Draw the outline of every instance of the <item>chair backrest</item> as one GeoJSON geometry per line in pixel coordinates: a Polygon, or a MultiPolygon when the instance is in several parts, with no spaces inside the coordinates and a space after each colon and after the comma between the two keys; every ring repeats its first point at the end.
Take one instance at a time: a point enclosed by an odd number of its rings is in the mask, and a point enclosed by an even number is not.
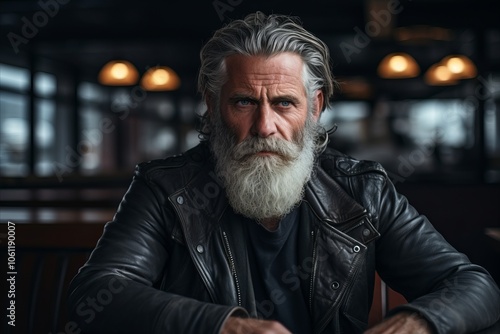
{"type": "Polygon", "coordinates": [[[389,310],[399,305],[403,304],[407,302],[405,298],[400,294],[390,288],[382,281],[380,277],[376,273],[375,279],[375,283],[373,300],[371,309],[370,311],[368,323],[370,327],[380,322],[386,315],[389,310]]]}
{"type": "Polygon", "coordinates": [[[0,325],[0,332],[5,333],[46,334],[67,333],[67,323],[66,296],[68,285],[79,269],[86,261],[102,232],[104,224],[66,223],[55,224],[20,224],[12,225],[2,224],[0,232],[1,263],[7,265],[8,257],[8,237],[14,235],[15,239],[15,263],[13,269],[14,274],[2,279],[0,284],[8,283],[1,291],[8,291],[15,288],[15,297],[6,293],[2,294],[2,307],[8,307],[13,299],[15,303],[15,327],[8,324],[9,318],[0,325]],[[15,286],[11,286],[7,278],[12,276],[15,280],[15,286]]]}

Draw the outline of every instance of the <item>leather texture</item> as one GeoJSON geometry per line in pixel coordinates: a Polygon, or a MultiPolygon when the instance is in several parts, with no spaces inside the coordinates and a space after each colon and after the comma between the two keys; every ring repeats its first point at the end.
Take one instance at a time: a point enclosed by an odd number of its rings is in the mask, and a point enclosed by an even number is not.
{"type": "MultiPolygon", "coordinates": [[[[219,333],[223,323],[229,315],[256,316],[256,308],[248,266],[243,227],[221,219],[228,205],[222,184],[213,171],[213,162],[205,142],[184,154],[138,165],[133,179],[112,221],[108,223],[95,249],[70,285],[69,308],[76,327],[84,333],[219,333]]],[[[328,147],[319,157],[312,176],[306,187],[303,202],[310,207],[311,214],[301,231],[300,253],[304,259],[299,268],[308,276],[309,286],[300,286],[308,300],[315,333],[361,333],[366,329],[373,292],[375,270],[391,288],[405,296],[409,302],[395,310],[412,310],[418,312],[432,323],[437,333],[470,333],[495,323],[500,317],[500,291],[490,275],[481,267],[470,263],[466,256],[456,251],[433,227],[425,216],[419,214],[394,187],[381,165],[375,162],[355,160],[328,147]]]]}

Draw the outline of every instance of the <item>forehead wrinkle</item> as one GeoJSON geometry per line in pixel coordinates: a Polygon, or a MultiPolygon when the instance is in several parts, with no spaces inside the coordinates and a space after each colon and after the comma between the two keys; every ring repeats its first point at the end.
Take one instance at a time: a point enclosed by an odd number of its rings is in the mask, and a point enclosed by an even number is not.
{"type": "Polygon", "coordinates": [[[277,92],[279,95],[283,94],[288,95],[301,93],[305,91],[305,87],[300,79],[297,83],[294,77],[290,76],[280,76],[283,77],[293,77],[293,82],[292,80],[280,79],[276,77],[267,79],[250,78],[244,82],[239,80],[234,87],[235,92],[240,92],[253,93],[258,91],[261,92],[273,93],[277,92]]]}
{"type": "Polygon", "coordinates": [[[285,87],[276,87],[256,86],[248,87],[248,89],[237,89],[230,95],[233,97],[245,97],[252,98],[258,100],[270,99],[273,100],[281,98],[287,99],[299,100],[300,90],[297,90],[295,85],[293,85],[289,88],[285,87]]]}
{"type": "MultiPolygon", "coordinates": [[[[302,94],[306,92],[303,79],[303,71],[304,65],[300,59],[300,66],[298,66],[297,59],[286,59],[282,62],[273,62],[273,57],[265,59],[266,64],[262,66],[257,63],[247,63],[244,68],[242,76],[241,72],[235,67],[237,59],[241,60],[248,57],[239,55],[234,55],[227,59],[226,68],[229,79],[225,84],[230,87],[231,95],[238,95],[240,94],[252,96],[256,94],[260,95],[264,93],[273,95],[293,95],[302,94]]],[[[262,58],[253,56],[248,58],[249,59],[262,58]]]]}

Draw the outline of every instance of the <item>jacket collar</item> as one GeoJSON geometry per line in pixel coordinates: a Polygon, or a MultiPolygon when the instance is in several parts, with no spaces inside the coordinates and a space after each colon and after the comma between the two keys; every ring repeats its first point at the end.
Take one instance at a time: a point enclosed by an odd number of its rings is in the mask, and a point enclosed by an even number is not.
{"type": "MultiPolygon", "coordinates": [[[[190,234],[193,242],[200,242],[206,239],[211,229],[217,226],[221,217],[229,204],[226,198],[223,183],[215,174],[212,161],[204,156],[199,159],[203,161],[204,168],[197,173],[186,185],[169,196],[170,201],[184,218],[183,223],[190,225],[183,229],[190,234]]],[[[334,225],[338,225],[358,218],[366,213],[365,209],[357,202],[330,176],[321,168],[321,167],[316,166],[305,188],[304,199],[309,205],[318,219],[334,225]]],[[[199,157],[194,154],[194,158],[199,157]]]]}
{"type": "Polygon", "coordinates": [[[309,204],[319,219],[325,221],[335,224],[340,224],[357,218],[366,213],[365,209],[342,189],[322,168],[316,167],[311,178],[306,187],[305,192],[305,199],[309,204]]]}
{"type": "MultiPolygon", "coordinates": [[[[240,255],[234,253],[239,261],[234,261],[240,267],[232,269],[224,259],[224,256],[214,256],[214,252],[224,251],[223,238],[213,236],[226,228],[230,236],[240,234],[244,231],[229,222],[225,224],[220,220],[229,206],[222,184],[213,171],[213,165],[204,160],[187,179],[188,183],[170,195],[169,200],[177,212],[180,220],[173,233],[173,238],[184,241],[214,303],[233,305],[237,305],[239,297],[235,294],[236,286],[228,286],[235,283],[222,278],[232,276],[235,270],[240,274],[241,292],[252,286],[248,279],[248,270],[246,262],[240,255]]],[[[361,217],[367,214],[365,209],[343,190],[337,182],[320,167],[316,167],[312,176],[305,189],[304,201],[308,203],[313,213],[319,220],[328,223],[322,227],[321,241],[331,246],[317,248],[323,250],[333,248],[332,252],[339,250],[346,254],[343,260],[355,264],[359,259],[361,253],[344,251],[356,246],[363,250],[365,244],[378,237],[378,233],[368,220],[361,217]],[[365,232],[367,227],[371,233],[367,236],[365,232]],[[336,231],[349,233],[349,237],[336,231]],[[326,228],[327,224],[334,229],[326,228]]],[[[326,278],[319,274],[314,280],[315,292],[311,298],[316,320],[327,321],[328,315],[319,311],[329,309],[338,303],[342,294],[338,294],[334,299],[329,294],[328,281],[323,282],[326,278]]],[[[333,267],[330,261],[320,261],[322,268],[319,272],[335,272],[347,282],[352,279],[354,273],[350,269],[333,267]]],[[[249,310],[254,310],[255,306],[251,304],[252,298],[244,294],[242,298],[242,305],[247,305],[249,310]]],[[[240,242],[230,239],[233,250],[237,248],[247,249],[240,242]]],[[[307,257],[311,252],[312,244],[308,243],[303,250],[307,257]]],[[[330,258],[330,253],[318,254],[318,258],[330,258]]]]}

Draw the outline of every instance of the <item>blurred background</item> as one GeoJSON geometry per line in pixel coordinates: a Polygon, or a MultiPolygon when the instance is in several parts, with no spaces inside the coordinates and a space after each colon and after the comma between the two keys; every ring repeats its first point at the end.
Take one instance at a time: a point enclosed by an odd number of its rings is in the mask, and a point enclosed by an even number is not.
{"type": "Polygon", "coordinates": [[[338,149],[360,159],[377,160],[385,166],[395,184],[455,247],[486,268],[500,281],[499,246],[495,234],[500,226],[500,24],[494,0],[352,0],[266,1],[262,0],[150,1],[86,0],[3,0],[0,4],[0,222],[14,221],[18,224],[101,224],[111,219],[129,183],[136,163],[181,152],[197,144],[197,123],[205,108],[196,89],[200,49],[214,31],[232,19],[237,19],[257,10],[299,16],[305,27],[327,43],[331,52],[333,73],[341,84],[333,99],[332,108],[323,114],[321,120],[327,128],[339,126],[332,139],[338,149]]]}
{"type": "MultiPolygon", "coordinates": [[[[494,220],[481,209],[478,195],[471,196],[473,191],[498,191],[500,180],[500,22],[492,1],[397,0],[311,1],[297,3],[235,0],[194,1],[160,1],[66,0],[6,1],[0,3],[2,36],[0,54],[0,221],[33,222],[103,222],[111,218],[138,162],[159,158],[184,151],[198,143],[196,127],[204,106],[196,89],[196,78],[199,65],[199,50],[215,30],[230,21],[257,10],[267,13],[281,13],[299,16],[304,26],[326,42],[331,51],[333,73],[342,85],[333,98],[333,107],[324,113],[321,120],[327,128],[339,126],[332,140],[340,150],[360,159],[373,159],[383,163],[400,190],[423,188],[423,202],[459,201],[464,196],[473,201],[455,209],[469,210],[473,218],[466,226],[496,226],[500,225],[498,209],[494,220]],[[438,197],[434,187],[454,192],[438,197]],[[454,191],[459,184],[464,191],[454,191]]],[[[485,199],[500,207],[499,196],[485,199]]]]}

